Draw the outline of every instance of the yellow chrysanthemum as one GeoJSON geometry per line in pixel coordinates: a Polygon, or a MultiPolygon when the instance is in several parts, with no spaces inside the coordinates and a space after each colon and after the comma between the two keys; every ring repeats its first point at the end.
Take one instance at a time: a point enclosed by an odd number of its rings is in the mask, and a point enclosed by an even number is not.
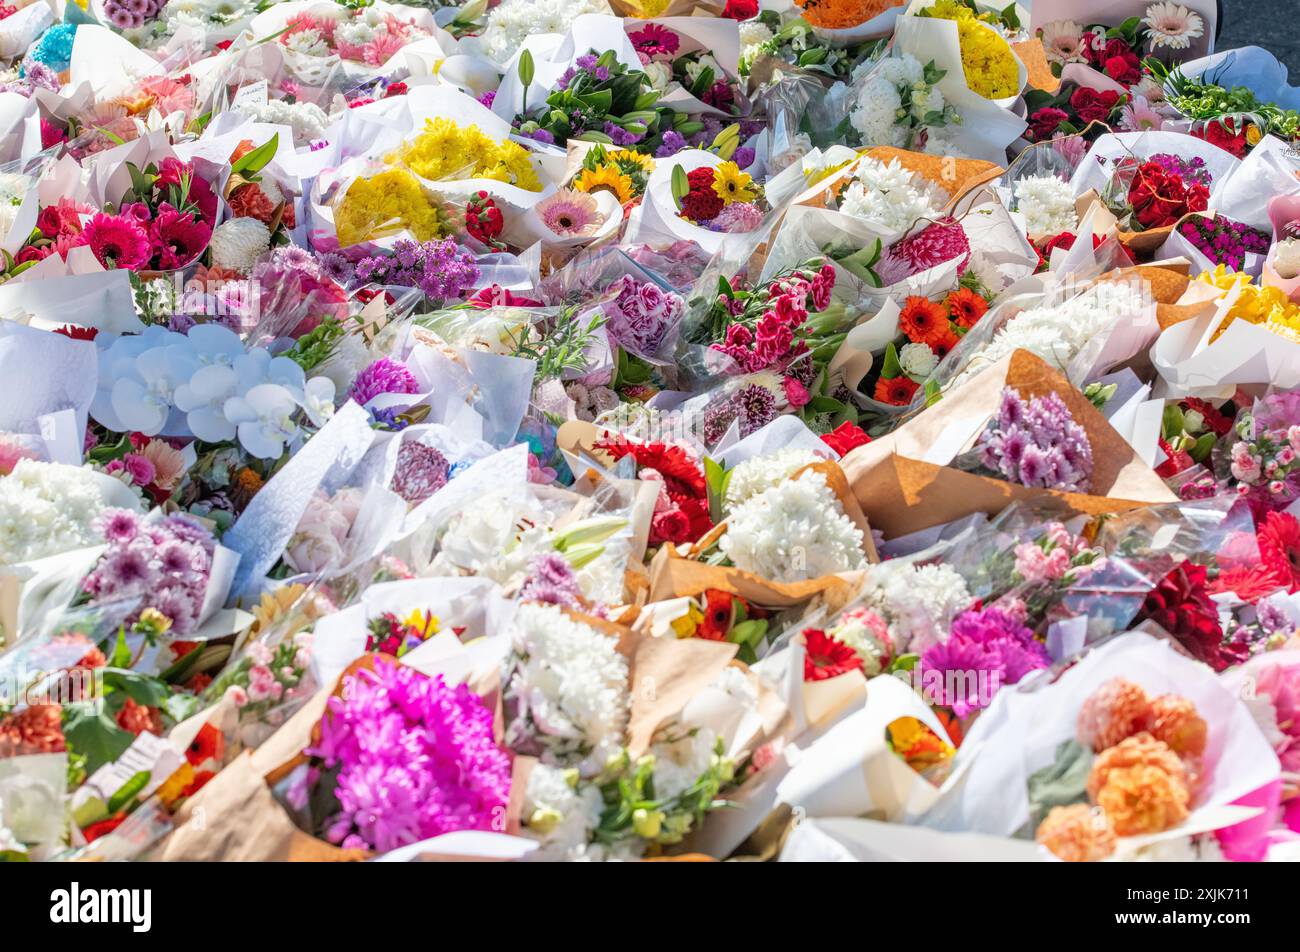
{"type": "Polygon", "coordinates": [[[1300,342],[1300,307],[1291,301],[1285,293],[1275,287],[1253,283],[1249,275],[1230,271],[1223,265],[1218,265],[1213,271],[1200,273],[1198,280],[1217,288],[1225,295],[1239,288],[1240,292],[1227,317],[1216,330],[1211,339],[1216,341],[1237,320],[1262,326],[1271,332],[1289,340],[1300,342]]]}
{"type": "Polygon", "coordinates": [[[599,166],[596,170],[586,169],[575,179],[572,186],[576,190],[589,193],[604,189],[614,194],[620,204],[625,204],[634,197],[634,185],[631,179],[612,164],[599,166]]]}
{"type": "Polygon", "coordinates": [[[713,190],[726,206],[736,202],[752,202],[759,196],[751,175],[741,170],[734,162],[726,161],[716,167],[714,173],[713,190]]]}
{"type": "Polygon", "coordinates": [[[445,118],[427,119],[423,132],[387,157],[387,162],[404,165],[420,177],[430,181],[470,178],[485,178],[508,183],[529,191],[540,191],[542,186],[526,149],[510,140],[495,140],[474,126],[460,126],[445,118]]]}
{"type": "Polygon", "coordinates": [[[407,229],[421,242],[439,237],[441,230],[438,210],[411,173],[401,169],[388,169],[370,178],[359,178],[352,183],[335,212],[335,222],[340,244],[346,247],[372,238],[407,229]]]}
{"type": "Polygon", "coordinates": [[[999,99],[1015,96],[1018,92],[1019,71],[1015,58],[1007,41],[993,29],[976,17],[970,8],[954,0],[940,0],[926,11],[929,17],[956,21],[958,29],[964,77],[969,88],[986,99],[999,99]]]}

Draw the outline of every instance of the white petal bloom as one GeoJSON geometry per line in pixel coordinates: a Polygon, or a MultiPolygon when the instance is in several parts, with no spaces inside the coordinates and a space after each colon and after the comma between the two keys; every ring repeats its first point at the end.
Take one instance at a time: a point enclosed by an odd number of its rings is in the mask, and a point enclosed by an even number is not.
{"type": "Polygon", "coordinates": [[[862,551],[863,534],[844,513],[839,501],[822,473],[809,471],[794,479],[785,481],[756,495],[728,513],[726,532],[719,541],[719,549],[739,568],[778,582],[794,582],[864,567],[866,561],[862,551]]]}
{"type": "Polygon", "coordinates": [[[62,553],[102,541],[93,524],[104,508],[104,502],[92,470],[22,458],[7,477],[0,478],[0,564],[11,565],[62,553]]]}
{"type": "Polygon", "coordinates": [[[267,226],[255,218],[242,217],[228,220],[214,230],[209,246],[213,266],[245,272],[250,270],[258,257],[269,250],[271,234],[267,226]]]}
{"type": "Polygon", "coordinates": [[[556,859],[577,859],[582,858],[597,826],[604,807],[599,790],[594,784],[581,782],[576,771],[558,768],[539,763],[529,771],[522,812],[523,833],[541,841],[541,856],[556,859]]]}
{"type": "Polygon", "coordinates": [[[854,172],[854,179],[841,198],[839,210],[864,222],[890,241],[903,236],[918,220],[940,218],[941,211],[936,194],[923,183],[914,180],[913,175],[895,159],[887,163],[867,158],[861,161],[854,172]]]}
{"type": "Polygon", "coordinates": [[[899,652],[919,653],[946,640],[953,619],[970,605],[971,597],[963,577],[948,565],[916,565],[904,562],[890,561],[872,567],[866,578],[865,605],[885,619],[899,652]]]}
{"type": "Polygon", "coordinates": [[[1279,242],[1274,253],[1273,267],[1281,278],[1290,280],[1300,276],[1300,239],[1291,238],[1279,242]]]}
{"type": "Polygon", "coordinates": [[[489,13],[482,37],[484,51],[497,63],[505,63],[512,58],[529,35],[551,33],[565,34],[576,18],[583,14],[610,14],[610,9],[605,0],[505,0],[489,13]]]}
{"type": "Polygon", "coordinates": [[[228,420],[236,425],[239,442],[251,454],[262,459],[278,459],[284,452],[285,444],[297,435],[298,429],[292,418],[299,405],[287,389],[274,384],[261,384],[254,387],[241,397],[232,397],[224,404],[224,412],[228,420]]]}
{"type": "Polygon", "coordinates": [[[728,508],[738,506],[759,493],[778,484],[803,467],[818,462],[820,458],[805,448],[785,447],[772,454],[753,458],[739,464],[729,473],[725,501],[728,508]]]}
{"type": "Polygon", "coordinates": [[[1054,235],[1077,228],[1078,222],[1073,192],[1069,183],[1055,175],[1049,174],[1027,176],[1017,181],[1014,187],[1015,209],[1024,217],[1028,232],[1032,235],[1054,235]]]}
{"type": "Polygon", "coordinates": [[[306,382],[302,404],[308,418],[314,426],[321,427],[332,417],[335,410],[336,387],[334,381],[325,376],[316,376],[306,382]]]}
{"type": "Polygon", "coordinates": [[[920,378],[927,377],[937,365],[938,359],[932,349],[925,343],[913,342],[903,346],[899,352],[899,361],[904,372],[910,376],[920,378]]]}
{"type": "Polygon", "coordinates": [[[1172,49],[1189,49],[1192,40],[1200,38],[1204,33],[1204,22],[1201,16],[1185,6],[1171,2],[1157,2],[1148,7],[1143,21],[1149,29],[1148,38],[1154,51],[1163,46],[1172,49]]]}
{"type": "Polygon", "coordinates": [[[224,411],[226,401],[235,396],[239,386],[239,378],[234,369],[227,366],[213,365],[199,369],[187,383],[177,388],[174,397],[177,408],[186,413],[187,424],[195,436],[202,441],[213,443],[234,439],[237,427],[227,417],[224,411]]]}

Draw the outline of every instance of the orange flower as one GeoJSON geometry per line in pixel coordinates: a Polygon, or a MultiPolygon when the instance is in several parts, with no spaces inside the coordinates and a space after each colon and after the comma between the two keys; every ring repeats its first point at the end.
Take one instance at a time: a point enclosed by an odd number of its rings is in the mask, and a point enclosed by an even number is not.
{"type": "Polygon", "coordinates": [[[881,377],[877,382],[873,398],[880,402],[896,406],[904,406],[910,403],[919,385],[904,374],[894,378],[887,378],[881,377]]]}
{"type": "Polygon", "coordinates": [[[49,704],[31,706],[19,712],[0,719],[0,758],[30,754],[63,752],[66,746],[61,726],[61,713],[58,705],[49,704]]]}
{"type": "Polygon", "coordinates": [[[1068,862],[1088,862],[1099,861],[1111,855],[1115,849],[1115,832],[1106,814],[1085,804],[1054,807],[1039,826],[1036,836],[1037,841],[1062,860],[1068,862]]]}
{"type": "Polygon", "coordinates": [[[163,724],[161,714],[157,708],[138,704],[131,698],[127,698],[125,705],[118,714],[116,719],[119,727],[137,735],[147,732],[161,736],[163,731],[163,724]]]}
{"type": "Polygon", "coordinates": [[[1185,758],[1189,756],[1199,757],[1204,752],[1207,741],[1207,723],[1199,716],[1193,703],[1185,697],[1168,694],[1156,698],[1151,705],[1152,718],[1151,733],[1157,739],[1164,742],[1177,754],[1185,758]]]}
{"type": "Polygon", "coordinates": [[[902,0],[795,0],[803,10],[803,18],[815,27],[834,29],[850,28],[866,22],[894,7],[903,5],[902,0]]]}
{"type": "Polygon", "coordinates": [[[710,589],[705,592],[704,616],[696,632],[696,637],[709,640],[724,641],[731,627],[734,615],[733,597],[730,593],[720,590],[710,589]]]}
{"type": "Polygon", "coordinates": [[[1156,739],[1148,732],[1141,732],[1102,752],[1094,760],[1086,785],[1088,796],[1095,802],[1099,802],[1100,791],[1110,782],[1110,773],[1135,767],[1151,767],[1168,774],[1184,791],[1186,799],[1190,799],[1190,794],[1186,769],[1179,757],[1163,742],[1156,739]]]}
{"type": "Polygon", "coordinates": [[[186,751],[186,758],[191,765],[198,766],[209,760],[220,760],[224,753],[225,739],[222,732],[209,723],[205,723],[189,746],[186,751]]]}
{"type": "Polygon", "coordinates": [[[1097,752],[1113,747],[1125,739],[1149,728],[1151,720],[1151,704],[1143,687],[1118,676],[1102,685],[1082,704],[1077,721],[1077,734],[1079,742],[1097,752]]]}
{"type": "Polygon", "coordinates": [[[948,296],[945,303],[951,315],[952,320],[962,328],[970,329],[987,313],[989,306],[988,302],[976,292],[967,288],[961,288],[948,296]]]}
{"type": "Polygon", "coordinates": [[[1179,824],[1187,817],[1190,795],[1186,786],[1181,780],[1155,765],[1136,765],[1112,770],[1108,773],[1106,783],[1097,794],[1097,803],[1111,820],[1117,833],[1126,836],[1162,832],[1179,824]]]}
{"type": "Polygon", "coordinates": [[[945,307],[922,296],[909,296],[906,300],[899,319],[899,327],[910,341],[929,344],[940,342],[951,334],[947,311],[945,307]]]}

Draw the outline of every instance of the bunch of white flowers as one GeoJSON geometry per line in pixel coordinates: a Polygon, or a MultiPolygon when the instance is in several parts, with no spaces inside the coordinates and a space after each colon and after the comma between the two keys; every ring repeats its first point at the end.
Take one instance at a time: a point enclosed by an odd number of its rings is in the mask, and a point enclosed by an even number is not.
{"type": "Polygon", "coordinates": [[[747,460],[737,465],[731,472],[728,478],[725,500],[726,507],[733,508],[740,505],[759,493],[784,481],[796,471],[810,464],[818,462],[820,458],[807,449],[795,447],[785,447],[772,454],[747,460]]]}
{"type": "Polygon", "coordinates": [[[92,471],[72,466],[21,459],[8,476],[0,478],[0,564],[10,565],[46,557],[103,542],[93,524],[104,508],[104,501],[92,471]]]}
{"type": "Polygon", "coordinates": [[[611,10],[605,0],[505,0],[489,13],[482,39],[484,50],[489,57],[499,63],[505,63],[513,57],[528,36],[547,33],[566,34],[575,19],[582,14],[609,14],[611,10]]]}
{"type": "Polygon", "coordinates": [[[628,721],[630,705],[628,662],[617,649],[617,640],[572,618],[554,605],[527,603],[519,606],[510,625],[512,651],[505,664],[506,744],[518,753],[537,753],[545,765],[577,767],[584,776],[593,776],[601,772],[608,758],[620,751],[628,721]]]}
{"type": "Polygon", "coordinates": [[[1279,242],[1274,253],[1273,267],[1281,278],[1290,280],[1300,276],[1300,239],[1291,238],[1279,242]]]}
{"type": "Polygon", "coordinates": [[[726,532],[719,541],[719,549],[739,568],[779,582],[794,582],[864,567],[863,534],[845,514],[839,500],[822,473],[808,470],[796,479],[784,481],[753,496],[728,514],[726,532]]]}
{"type": "Polygon", "coordinates": [[[1075,230],[1079,226],[1074,197],[1070,184],[1055,175],[1049,174],[1026,176],[1016,182],[1014,188],[1015,210],[1025,218],[1027,231],[1032,235],[1054,235],[1075,230]]]}
{"type": "Polygon", "coordinates": [[[970,605],[971,597],[963,577],[949,566],[939,564],[918,566],[911,563],[889,561],[873,567],[868,575],[864,592],[865,606],[879,614],[887,623],[898,653],[919,653],[946,640],[953,619],[970,605]]]}
{"type": "Polygon", "coordinates": [[[532,557],[553,551],[547,514],[529,502],[512,500],[503,495],[488,495],[452,515],[439,540],[439,550],[432,563],[430,573],[437,576],[475,575],[485,577],[507,587],[522,582],[532,557]]]}
{"type": "Polygon", "coordinates": [[[302,144],[322,138],[329,121],[327,114],[318,106],[309,102],[301,101],[290,103],[276,98],[263,103],[248,101],[240,102],[235,109],[257,122],[291,126],[296,143],[302,144]]]}
{"type": "Polygon", "coordinates": [[[921,219],[938,219],[942,214],[939,200],[933,187],[915,177],[895,159],[887,163],[865,157],[855,169],[852,181],[838,204],[840,211],[864,222],[880,234],[881,240],[890,243],[906,234],[921,219]]]}
{"type": "Polygon", "coordinates": [[[604,805],[599,789],[593,784],[582,782],[576,769],[562,769],[539,763],[529,772],[522,809],[522,830],[524,834],[538,840],[541,846],[536,856],[550,860],[573,860],[587,858],[588,847],[595,829],[599,824],[604,805]]]}
{"type": "Polygon", "coordinates": [[[209,245],[210,256],[213,266],[248,273],[259,257],[270,249],[271,232],[262,221],[252,217],[231,218],[220,224],[213,232],[209,245]]]}
{"type": "Polygon", "coordinates": [[[927,77],[927,67],[909,53],[875,62],[866,61],[857,68],[852,77],[850,124],[860,133],[864,146],[913,147],[919,134],[927,129],[940,128],[958,120],[955,110],[948,104],[935,82],[935,72],[927,77]]]}

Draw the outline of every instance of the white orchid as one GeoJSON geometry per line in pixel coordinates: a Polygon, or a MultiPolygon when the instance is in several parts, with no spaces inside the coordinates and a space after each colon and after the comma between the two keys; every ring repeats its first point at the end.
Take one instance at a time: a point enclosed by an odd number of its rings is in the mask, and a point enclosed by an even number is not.
{"type": "Polygon", "coordinates": [[[287,389],[276,384],[267,383],[255,386],[241,397],[232,397],[225,402],[224,411],[226,418],[236,425],[238,438],[242,446],[257,458],[276,459],[283,454],[285,444],[298,436],[298,427],[293,418],[299,404],[287,389]]]}

